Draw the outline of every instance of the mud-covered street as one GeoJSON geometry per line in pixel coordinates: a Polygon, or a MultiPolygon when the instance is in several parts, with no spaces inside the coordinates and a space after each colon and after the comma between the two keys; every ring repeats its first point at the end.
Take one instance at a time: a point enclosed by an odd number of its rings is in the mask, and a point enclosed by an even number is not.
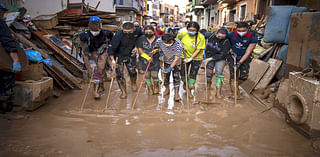
{"type": "MultiPolygon", "coordinates": [[[[147,91],[143,88],[135,110],[131,110],[131,103],[136,94],[128,90],[128,100],[119,100],[120,91],[114,83],[109,109],[105,113],[101,112],[106,102],[106,95],[101,100],[95,101],[90,94],[83,111],[79,110],[86,90],[75,90],[63,93],[60,98],[51,98],[46,105],[33,112],[24,120],[12,121],[1,119],[0,126],[0,156],[28,156],[32,157],[39,156],[61,157],[125,156],[142,156],[146,157],[157,156],[219,156],[223,157],[260,156],[318,156],[312,148],[312,142],[297,132],[285,122],[283,117],[275,110],[269,110],[263,105],[258,103],[247,95],[245,99],[240,101],[235,106],[232,98],[228,98],[231,94],[227,82],[223,90],[224,100],[215,100],[218,104],[201,105],[196,104],[183,106],[180,102],[174,102],[173,110],[168,110],[168,100],[163,106],[159,105],[160,95],[147,96],[147,91]]],[[[196,95],[196,100],[204,100],[205,93],[203,81],[203,70],[201,70],[198,79],[196,95]]],[[[171,95],[169,101],[172,106],[173,95],[171,95]]],[[[182,88],[179,93],[183,96],[182,88]]],[[[138,75],[140,80],[142,75],[138,75]]]]}

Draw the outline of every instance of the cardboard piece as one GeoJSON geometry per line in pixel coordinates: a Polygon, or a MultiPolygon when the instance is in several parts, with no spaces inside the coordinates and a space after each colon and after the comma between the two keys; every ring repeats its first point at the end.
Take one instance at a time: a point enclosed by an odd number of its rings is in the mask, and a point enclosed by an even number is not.
{"type": "Polygon", "coordinates": [[[276,74],[280,67],[282,63],[282,61],[280,60],[275,59],[271,58],[268,61],[268,62],[270,66],[269,68],[261,80],[260,80],[255,88],[256,89],[265,89],[269,84],[276,74]]]}
{"type": "Polygon", "coordinates": [[[241,84],[241,86],[248,94],[251,93],[254,88],[264,75],[268,69],[269,67],[269,63],[262,61],[258,59],[253,59],[251,63],[250,64],[250,68],[249,75],[247,80],[241,84]]]}
{"type": "Polygon", "coordinates": [[[290,73],[290,69],[302,69],[306,67],[310,56],[320,56],[320,12],[305,12],[303,13],[295,13],[291,15],[290,31],[290,35],[288,47],[288,53],[286,62],[288,66],[286,67],[295,67],[286,69],[286,74],[290,73]]]}

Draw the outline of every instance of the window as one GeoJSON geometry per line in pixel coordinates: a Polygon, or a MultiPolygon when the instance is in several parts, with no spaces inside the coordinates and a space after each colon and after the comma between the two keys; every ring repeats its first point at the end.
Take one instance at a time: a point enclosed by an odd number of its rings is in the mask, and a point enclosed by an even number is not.
{"type": "Polygon", "coordinates": [[[147,9],[149,12],[149,4],[147,4],[147,9]]]}
{"type": "Polygon", "coordinates": [[[230,10],[229,17],[229,22],[234,22],[235,20],[236,10],[234,9],[235,10],[230,10]]]}
{"type": "Polygon", "coordinates": [[[246,14],[246,3],[241,5],[240,6],[240,12],[239,17],[240,15],[240,19],[242,22],[245,18],[246,14]]]}
{"type": "Polygon", "coordinates": [[[165,16],[165,23],[168,23],[169,22],[168,17],[169,16],[165,16]]]}
{"type": "Polygon", "coordinates": [[[174,11],[172,8],[170,11],[171,16],[172,14],[173,16],[174,11]]]}
{"type": "Polygon", "coordinates": [[[118,0],[118,4],[120,5],[124,5],[124,0],[118,0]]]}
{"type": "Polygon", "coordinates": [[[173,22],[173,17],[171,17],[170,20],[170,22],[173,22]]]}
{"type": "Polygon", "coordinates": [[[166,6],[165,8],[165,13],[168,14],[169,12],[169,10],[166,6]]]}

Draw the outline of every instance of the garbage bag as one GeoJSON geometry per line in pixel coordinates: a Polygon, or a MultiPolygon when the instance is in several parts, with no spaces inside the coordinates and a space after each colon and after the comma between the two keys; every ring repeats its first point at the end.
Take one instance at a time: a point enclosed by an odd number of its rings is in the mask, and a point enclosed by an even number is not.
{"type": "Polygon", "coordinates": [[[41,62],[43,59],[40,52],[38,52],[34,50],[25,50],[25,52],[29,60],[29,61],[36,62],[41,62]]]}
{"type": "Polygon", "coordinates": [[[33,50],[25,50],[25,52],[27,56],[29,61],[36,62],[42,62],[50,66],[52,66],[52,64],[51,60],[47,59],[43,59],[41,53],[37,51],[33,50]]]}

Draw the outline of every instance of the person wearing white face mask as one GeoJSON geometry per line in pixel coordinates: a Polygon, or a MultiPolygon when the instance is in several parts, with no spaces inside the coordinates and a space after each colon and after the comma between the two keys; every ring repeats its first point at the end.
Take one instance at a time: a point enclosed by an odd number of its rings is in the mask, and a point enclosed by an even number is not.
{"type": "Polygon", "coordinates": [[[258,40],[254,33],[249,31],[249,27],[247,23],[245,22],[239,22],[237,25],[237,30],[236,32],[232,32],[228,35],[229,41],[230,39],[231,47],[233,52],[236,56],[236,65],[234,65],[234,60],[232,54],[230,54],[227,58],[230,69],[230,87],[232,91],[232,94],[236,89],[238,98],[239,99],[241,99],[241,97],[238,86],[238,83],[242,83],[244,81],[248,79],[249,71],[250,69],[251,55],[258,41],[258,40]],[[234,77],[234,73],[235,73],[233,69],[234,66],[236,66],[237,72],[236,71],[237,77],[237,81],[233,81],[234,77]],[[237,82],[236,88],[235,90],[235,82],[237,82]]]}
{"type": "Polygon", "coordinates": [[[181,54],[183,47],[183,45],[181,41],[175,38],[173,34],[166,34],[157,40],[156,45],[155,47],[159,47],[160,49],[163,53],[163,58],[161,62],[164,62],[164,68],[161,72],[165,74],[164,84],[165,88],[164,94],[162,95],[169,95],[170,92],[169,83],[171,73],[171,71],[173,75],[174,93],[174,98],[175,102],[180,100],[179,94],[180,78],[181,58],[181,54]]]}
{"type": "MultiPolygon", "coordinates": [[[[185,65],[182,65],[181,70],[181,74],[182,80],[184,83],[184,89],[186,89],[186,83],[190,87],[188,92],[190,93],[192,92],[190,91],[195,89],[196,78],[201,65],[201,61],[203,60],[203,49],[205,49],[206,43],[205,38],[200,32],[199,34],[200,27],[198,23],[196,22],[190,22],[187,26],[187,28],[188,32],[184,32],[180,33],[177,35],[177,39],[181,40],[184,46],[185,52],[182,52],[181,56],[185,65]],[[187,77],[186,75],[186,70],[187,71],[187,77]]],[[[189,94],[189,98],[193,98],[193,94],[189,94]]]]}
{"type": "Polygon", "coordinates": [[[94,91],[93,94],[95,99],[99,99],[101,95],[104,90],[104,86],[103,79],[105,75],[105,68],[107,63],[107,59],[108,55],[107,50],[109,42],[112,38],[113,37],[113,33],[111,31],[107,30],[101,28],[101,22],[100,18],[96,16],[92,16],[89,20],[88,28],[89,29],[80,34],[81,45],[84,45],[83,51],[84,53],[83,57],[86,68],[88,71],[91,78],[93,72],[94,91]]]}

